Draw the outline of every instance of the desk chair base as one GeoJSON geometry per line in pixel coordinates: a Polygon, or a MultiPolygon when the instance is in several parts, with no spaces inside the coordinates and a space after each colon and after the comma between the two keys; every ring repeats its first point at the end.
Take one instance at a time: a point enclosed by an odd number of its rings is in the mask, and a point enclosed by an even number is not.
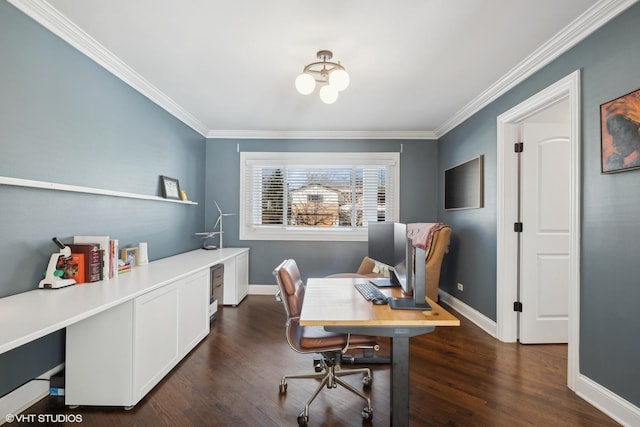
{"type": "Polygon", "coordinates": [[[342,376],[351,375],[359,373],[363,374],[362,382],[365,387],[370,386],[372,381],[372,371],[368,368],[349,369],[344,371],[340,370],[341,351],[334,352],[322,353],[322,359],[319,366],[315,360],[314,365],[319,372],[312,374],[284,375],[281,379],[279,386],[279,390],[282,395],[287,392],[287,379],[320,379],[320,383],[310,398],[306,403],[304,409],[299,415],[297,419],[299,425],[303,426],[307,424],[309,419],[309,409],[310,405],[325,385],[328,389],[335,388],[340,385],[355,394],[366,400],[367,404],[363,409],[361,415],[364,420],[370,421],[373,416],[373,411],[370,398],[363,393],[341,379],[342,376]]]}

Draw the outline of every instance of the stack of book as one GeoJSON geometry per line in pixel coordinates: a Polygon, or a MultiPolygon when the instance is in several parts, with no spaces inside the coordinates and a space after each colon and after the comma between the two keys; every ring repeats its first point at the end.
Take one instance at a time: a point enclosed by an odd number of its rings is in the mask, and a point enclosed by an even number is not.
{"type": "Polygon", "coordinates": [[[74,244],[69,245],[73,254],[84,254],[85,277],[83,282],[75,281],[78,283],[85,283],[111,279],[117,276],[119,267],[118,260],[118,240],[109,238],[109,236],[74,236],[74,244]]]}
{"type": "Polygon", "coordinates": [[[118,266],[117,270],[119,275],[122,274],[126,273],[131,271],[132,267],[133,267],[131,263],[128,263],[124,260],[120,259],[119,261],[118,259],[118,266]]]}
{"type": "Polygon", "coordinates": [[[129,272],[138,263],[138,248],[124,248],[119,252],[118,247],[119,241],[108,236],[74,236],[74,243],[69,245],[72,253],[72,258],[59,268],[65,271],[65,277],[75,279],[78,284],[112,279],[118,275],[129,272]]]}
{"type": "Polygon", "coordinates": [[[72,259],[67,264],[77,264],[77,271],[68,277],[75,279],[77,284],[96,282],[103,279],[103,267],[102,252],[98,243],[76,243],[68,245],[72,253],[72,259]]]}

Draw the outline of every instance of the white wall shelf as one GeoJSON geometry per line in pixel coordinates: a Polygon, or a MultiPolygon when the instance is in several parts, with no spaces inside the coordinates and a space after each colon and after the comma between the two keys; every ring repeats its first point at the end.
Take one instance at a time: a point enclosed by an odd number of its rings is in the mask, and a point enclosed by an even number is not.
{"type": "Polygon", "coordinates": [[[116,197],[129,198],[156,201],[176,203],[193,205],[197,205],[197,202],[168,199],[156,196],[133,193],[102,189],[87,187],[41,181],[9,177],[4,177],[0,176],[0,185],[19,186],[26,187],[62,191],[100,195],[116,197]]]}

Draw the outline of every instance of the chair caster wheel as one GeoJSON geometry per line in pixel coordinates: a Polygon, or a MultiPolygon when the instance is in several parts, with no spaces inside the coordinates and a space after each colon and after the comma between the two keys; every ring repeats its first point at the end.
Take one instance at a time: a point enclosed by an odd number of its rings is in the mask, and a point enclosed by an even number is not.
{"type": "Polygon", "coordinates": [[[314,370],[318,373],[323,371],[323,358],[318,356],[314,356],[313,361],[314,370]]]}
{"type": "Polygon", "coordinates": [[[370,386],[372,382],[372,377],[367,375],[362,378],[362,384],[365,386],[370,386]]]}
{"type": "Polygon", "coordinates": [[[287,389],[287,383],[282,383],[280,384],[279,385],[279,392],[282,394],[286,393],[287,389]]]}
{"type": "Polygon", "coordinates": [[[373,417],[373,409],[369,407],[365,407],[362,412],[361,415],[364,421],[371,421],[373,417]]]}
{"type": "Polygon", "coordinates": [[[308,422],[308,416],[303,413],[305,412],[302,412],[297,418],[298,425],[301,426],[306,426],[308,422]]]}

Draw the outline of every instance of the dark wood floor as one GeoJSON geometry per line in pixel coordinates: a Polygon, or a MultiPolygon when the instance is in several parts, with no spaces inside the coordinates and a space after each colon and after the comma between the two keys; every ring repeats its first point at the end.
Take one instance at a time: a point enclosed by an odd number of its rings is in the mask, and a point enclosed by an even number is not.
{"type": "MultiPolygon", "coordinates": [[[[47,397],[28,409],[25,414],[56,414],[61,413],[82,415],[82,426],[272,426],[297,425],[296,418],[317,383],[313,380],[289,380],[287,395],[279,395],[278,385],[281,374],[313,370],[311,356],[294,353],[286,343],[284,335],[284,308],[270,296],[249,296],[238,308],[225,307],[213,325],[210,335],[131,411],[117,408],[82,407],[71,410],[47,397]]],[[[566,345],[526,346],[499,342],[462,317],[460,328],[438,328],[434,333],[410,339],[410,426],[614,426],[618,424],[579,398],[566,387],[566,345]]],[[[309,426],[387,426],[389,422],[389,365],[374,366],[374,381],[370,392],[374,413],[373,422],[363,422],[360,416],[364,401],[343,389],[323,390],[311,407],[309,426]]],[[[360,388],[360,376],[354,376],[350,382],[360,388]]],[[[382,349],[389,351],[388,341],[382,349]]]]}

